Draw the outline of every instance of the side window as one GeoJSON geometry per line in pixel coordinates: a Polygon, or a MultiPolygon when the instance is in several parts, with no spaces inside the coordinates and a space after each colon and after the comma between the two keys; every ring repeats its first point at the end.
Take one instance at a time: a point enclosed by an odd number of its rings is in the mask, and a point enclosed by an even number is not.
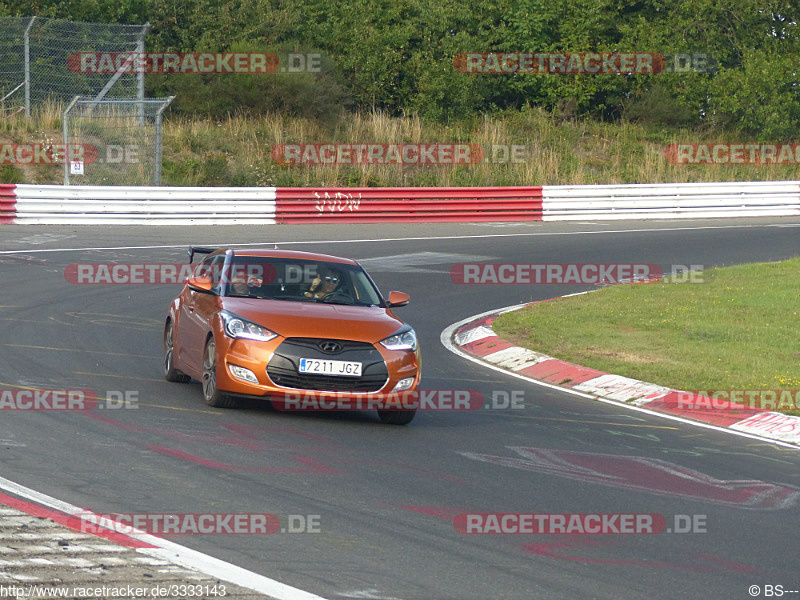
{"type": "Polygon", "coordinates": [[[379,296],[365,273],[359,270],[353,269],[348,274],[355,292],[355,297],[360,303],[372,305],[379,305],[381,301],[379,296]]]}
{"type": "Polygon", "coordinates": [[[214,256],[209,266],[209,277],[211,278],[213,287],[217,288],[220,284],[221,277],[226,256],[224,255],[220,255],[214,256]]]}
{"type": "Polygon", "coordinates": [[[219,285],[223,264],[224,266],[225,255],[208,256],[200,263],[196,267],[194,274],[197,277],[207,277],[211,279],[213,287],[215,288],[219,285]]]}
{"type": "Polygon", "coordinates": [[[211,267],[210,267],[213,257],[207,257],[200,263],[197,266],[194,273],[195,277],[211,277],[211,267]]]}

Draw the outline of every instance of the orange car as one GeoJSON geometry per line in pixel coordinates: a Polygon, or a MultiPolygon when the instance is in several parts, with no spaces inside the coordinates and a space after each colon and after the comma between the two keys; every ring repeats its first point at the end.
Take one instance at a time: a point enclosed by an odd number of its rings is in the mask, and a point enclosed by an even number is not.
{"type": "Polygon", "coordinates": [[[279,403],[289,398],[307,397],[358,399],[357,406],[375,407],[383,423],[404,425],[415,417],[416,406],[364,403],[364,399],[383,398],[416,391],[420,378],[420,355],[414,330],[394,315],[390,309],[408,304],[409,295],[393,290],[385,300],[365,270],[353,260],[323,254],[277,250],[193,248],[189,249],[191,262],[195,253],[207,254],[186,283],[180,295],[170,305],[164,331],[164,370],[167,381],[187,382],[192,378],[200,380],[207,405],[218,407],[235,407],[238,397],[259,397],[279,403]]]}

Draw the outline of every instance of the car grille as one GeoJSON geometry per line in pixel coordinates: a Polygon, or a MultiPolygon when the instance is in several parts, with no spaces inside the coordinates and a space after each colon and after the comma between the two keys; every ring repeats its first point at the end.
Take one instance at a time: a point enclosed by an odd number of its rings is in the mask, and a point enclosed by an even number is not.
{"type": "Polygon", "coordinates": [[[347,340],[308,338],[287,338],[275,351],[267,366],[267,374],[276,385],[287,388],[307,390],[373,392],[378,391],[388,382],[388,370],[382,356],[372,344],[347,340]],[[300,358],[308,358],[362,362],[362,375],[358,377],[345,377],[299,373],[298,369],[300,358]],[[341,347],[336,351],[324,351],[320,348],[321,344],[329,346],[332,341],[341,347]]]}

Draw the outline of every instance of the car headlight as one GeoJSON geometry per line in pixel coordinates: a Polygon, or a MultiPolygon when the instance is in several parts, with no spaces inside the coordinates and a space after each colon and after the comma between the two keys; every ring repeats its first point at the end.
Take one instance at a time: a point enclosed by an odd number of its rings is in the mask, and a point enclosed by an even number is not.
{"type": "Polygon", "coordinates": [[[230,337],[248,339],[260,341],[268,341],[276,337],[277,334],[268,329],[232,313],[225,311],[221,311],[220,313],[224,326],[225,333],[230,337]]]}
{"type": "Polygon", "coordinates": [[[389,350],[407,350],[416,351],[417,347],[417,342],[416,335],[413,329],[408,327],[386,338],[379,343],[389,350]]]}

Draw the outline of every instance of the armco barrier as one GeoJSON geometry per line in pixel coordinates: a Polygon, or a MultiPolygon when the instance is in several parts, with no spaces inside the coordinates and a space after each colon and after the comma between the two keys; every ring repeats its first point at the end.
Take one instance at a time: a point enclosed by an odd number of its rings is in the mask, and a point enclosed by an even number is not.
{"type": "Polygon", "coordinates": [[[0,184],[0,224],[9,224],[14,222],[14,218],[16,214],[16,185],[10,184],[0,184]]]}
{"type": "Polygon", "coordinates": [[[544,186],[543,221],[586,220],[701,218],[762,216],[785,216],[800,215],[800,182],[796,181],[780,182],[747,182],[605,185],[561,186],[544,186]]]}
{"type": "Polygon", "coordinates": [[[772,182],[718,183],[466,188],[212,188],[66,186],[46,185],[0,185],[0,223],[39,224],[254,224],[340,222],[355,223],[406,222],[550,221],[778,216],[800,216],[800,181],[772,182]]]}
{"type": "Polygon", "coordinates": [[[167,187],[68,186],[50,185],[21,185],[16,186],[0,185],[0,222],[23,224],[201,224],[275,224],[275,188],[167,187]]]}
{"type": "Polygon", "coordinates": [[[331,221],[369,223],[390,222],[433,222],[526,221],[542,219],[542,186],[524,187],[444,188],[277,188],[277,221],[283,223],[327,222],[331,221]]]}

